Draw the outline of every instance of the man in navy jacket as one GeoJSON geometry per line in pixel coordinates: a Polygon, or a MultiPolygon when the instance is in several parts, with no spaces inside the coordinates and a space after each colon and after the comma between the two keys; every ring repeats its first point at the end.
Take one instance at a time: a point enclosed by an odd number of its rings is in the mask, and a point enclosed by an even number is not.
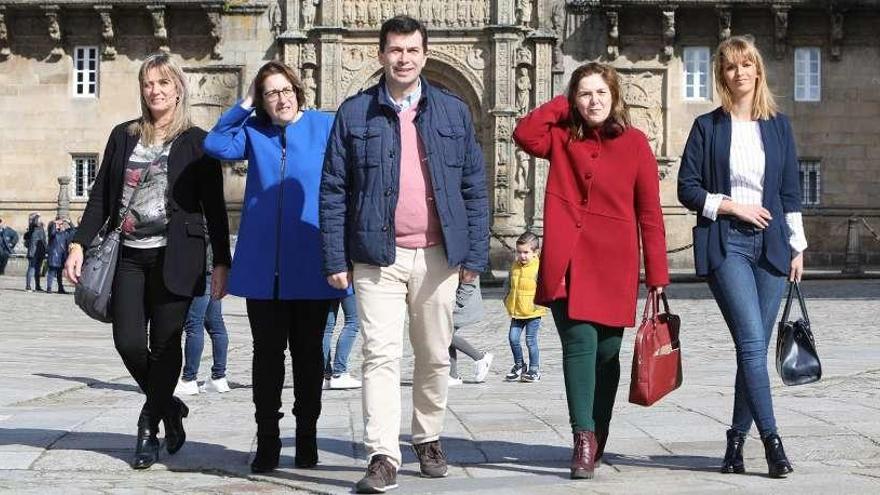
{"type": "Polygon", "coordinates": [[[331,285],[341,289],[354,284],[364,336],[363,389],[366,451],[371,461],[366,475],[356,486],[358,493],[380,493],[397,485],[396,474],[402,460],[399,447],[400,401],[400,362],[404,324],[407,314],[414,355],[412,441],[424,477],[445,477],[447,470],[445,455],[439,441],[445,413],[454,296],[459,280],[469,282],[488,267],[488,205],[484,162],[467,105],[450,92],[431,86],[420,74],[427,60],[427,34],[423,25],[408,16],[398,16],[385,21],[380,32],[379,58],[385,72],[379,83],[346,100],[339,109],[327,147],[321,186],[320,219],[325,272],[331,285]]]}

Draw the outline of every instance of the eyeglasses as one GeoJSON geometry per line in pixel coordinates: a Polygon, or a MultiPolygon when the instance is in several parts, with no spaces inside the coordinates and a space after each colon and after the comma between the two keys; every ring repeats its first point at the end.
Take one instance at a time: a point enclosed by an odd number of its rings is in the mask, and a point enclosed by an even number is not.
{"type": "Polygon", "coordinates": [[[270,103],[274,103],[278,101],[282,96],[286,99],[291,98],[295,93],[292,87],[288,87],[280,90],[274,90],[263,93],[264,100],[270,103]]]}

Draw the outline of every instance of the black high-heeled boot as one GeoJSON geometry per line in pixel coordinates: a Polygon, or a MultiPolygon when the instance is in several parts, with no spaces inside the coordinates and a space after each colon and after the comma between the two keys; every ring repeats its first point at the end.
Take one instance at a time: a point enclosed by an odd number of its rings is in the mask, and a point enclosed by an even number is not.
{"type": "Polygon", "coordinates": [[[157,437],[158,429],[158,422],[153,420],[150,415],[146,410],[142,410],[141,414],[138,421],[138,431],[137,435],[135,456],[131,466],[135,469],[146,469],[150,467],[158,461],[159,455],[160,444],[157,437]]]}
{"type": "Polygon", "coordinates": [[[765,450],[765,456],[768,466],[768,473],[771,478],[785,478],[787,474],[793,472],[793,468],[787,458],[780,437],[776,434],[772,434],[762,439],[765,450]]]}
{"type": "Polygon", "coordinates": [[[727,445],[722,465],[720,471],[722,473],[728,474],[732,473],[741,474],[745,472],[743,456],[743,450],[745,439],[744,433],[731,429],[726,431],[727,441],[727,445]]]}
{"type": "Polygon", "coordinates": [[[294,464],[298,468],[312,468],[318,464],[318,455],[316,433],[297,433],[295,440],[296,447],[294,464]]]}
{"type": "Polygon", "coordinates": [[[278,468],[281,448],[280,432],[278,422],[283,415],[278,412],[277,419],[259,420],[257,430],[257,447],[255,456],[250,466],[252,473],[268,473],[278,468]]]}
{"type": "Polygon", "coordinates": [[[183,424],[183,418],[188,417],[189,409],[177,396],[172,396],[172,401],[163,420],[165,428],[165,439],[166,449],[169,454],[175,454],[184,445],[186,438],[186,434],[183,424]]]}

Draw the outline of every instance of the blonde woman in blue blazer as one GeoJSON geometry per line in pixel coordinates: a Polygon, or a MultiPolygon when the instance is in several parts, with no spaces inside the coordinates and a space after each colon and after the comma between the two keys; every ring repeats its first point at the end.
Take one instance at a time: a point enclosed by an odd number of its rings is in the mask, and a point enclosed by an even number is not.
{"type": "Polygon", "coordinates": [[[763,442],[770,478],[782,478],[793,471],[776,428],[767,365],[767,349],[787,279],[799,280],[803,271],[803,252],[807,245],[803,229],[796,148],[789,119],[779,112],[767,84],[765,67],[760,53],[749,38],[733,37],[720,44],[716,53],[715,85],[723,103],[721,107],[696,119],[686,145],[678,177],[678,199],[687,208],[697,213],[697,225],[693,228],[695,268],[698,275],[705,276],[728,326],[736,348],[737,367],[732,425],[727,432],[727,447],[721,470],[725,473],[744,473],[745,469],[742,454],[743,444],[754,419],[763,442]]]}

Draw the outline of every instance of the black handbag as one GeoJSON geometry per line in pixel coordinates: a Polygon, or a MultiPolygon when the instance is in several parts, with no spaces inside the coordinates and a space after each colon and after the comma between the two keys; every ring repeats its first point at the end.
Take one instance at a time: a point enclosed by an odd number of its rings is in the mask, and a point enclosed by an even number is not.
{"type": "MultiPolygon", "coordinates": [[[[112,323],[112,307],[111,303],[113,282],[118,260],[121,230],[121,224],[107,233],[111,220],[109,216],[85,252],[79,280],[75,287],[74,294],[75,303],[91,318],[106,323],[112,323]]],[[[132,193],[127,206],[120,216],[123,220],[131,208],[135,197],[146,177],[149,165],[144,170],[136,187],[132,193]]]]}
{"type": "Polygon", "coordinates": [[[804,300],[797,282],[790,282],[787,299],[780,323],[779,321],[776,351],[776,368],[785,385],[798,385],[811,383],[820,380],[822,375],[822,369],[804,300]],[[793,321],[789,320],[792,298],[796,292],[802,315],[800,319],[793,321]]]}

